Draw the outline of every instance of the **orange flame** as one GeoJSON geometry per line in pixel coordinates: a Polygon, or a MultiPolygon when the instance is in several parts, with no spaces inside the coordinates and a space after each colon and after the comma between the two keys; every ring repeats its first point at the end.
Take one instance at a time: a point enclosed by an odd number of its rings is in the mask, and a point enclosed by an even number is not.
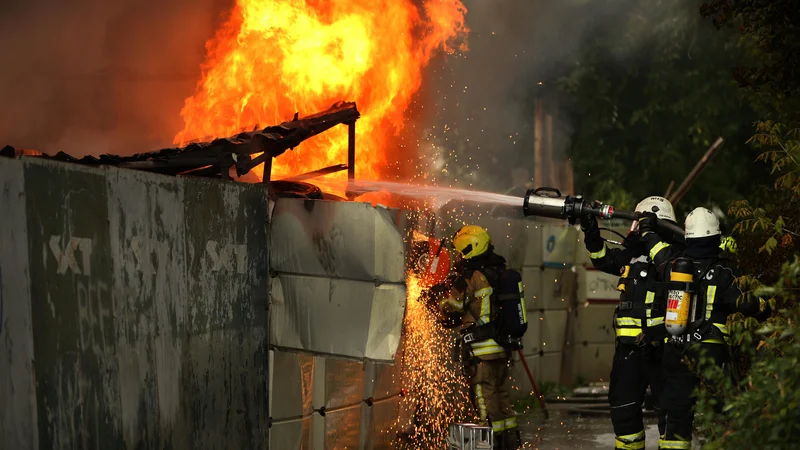
{"type": "MultiPolygon", "coordinates": [[[[464,23],[465,8],[460,0],[426,0],[419,9],[412,0],[237,0],[230,19],[207,45],[208,53],[201,80],[194,95],[186,100],[183,110],[184,128],[175,138],[175,144],[183,145],[194,139],[230,136],[256,125],[269,126],[289,120],[299,111],[301,117],[327,109],[338,100],[355,101],[362,115],[356,126],[357,176],[363,179],[376,179],[388,161],[392,139],[404,128],[406,110],[422,81],[422,70],[438,49],[453,52],[452,42],[468,33],[464,23]]],[[[346,162],[347,130],[340,126],[305,142],[293,152],[288,152],[273,161],[272,174],[276,179],[346,162]]]]}

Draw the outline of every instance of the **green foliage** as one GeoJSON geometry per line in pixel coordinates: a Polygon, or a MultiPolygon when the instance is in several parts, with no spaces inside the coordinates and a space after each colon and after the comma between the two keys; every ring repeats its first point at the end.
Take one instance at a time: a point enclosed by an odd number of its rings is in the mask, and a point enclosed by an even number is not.
{"type": "Polygon", "coordinates": [[[700,9],[702,15],[713,20],[714,24],[719,28],[725,27],[738,29],[741,34],[741,40],[750,46],[754,57],[737,65],[733,74],[740,85],[778,97],[782,101],[772,104],[779,110],[786,99],[800,89],[800,49],[800,9],[796,0],[713,0],[704,3],[700,9]]]}
{"type": "Polygon", "coordinates": [[[772,174],[778,174],[775,184],[776,189],[789,189],[796,195],[800,195],[800,179],[798,175],[800,168],[798,164],[800,157],[800,127],[789,131],[784,124],[768,122],[758,122],[756,127],[757,133],[749,140],[758,148],[766,149],[757,159],[772,164],[772,174]]]}
{"type": "Polygon", "coordinates": [[[741,344],[738,348],[738,359],[752,362],[746,375],[737,383],[730,373],[701,359],[699,369],[705,381],[698,391],[698,426],[702,429],[708,440],[704,448],[711,449],[738,448],[752,448],[757,444],[760,449],[794,449],[800,436],[800,379],[796,368],[800,360],[800,309],[796,301],[797,291],[800,287],[800,258],[796,257],[790,263],[783,264],[779,281],[775,285],[758,289],[755,294],[771,297],[772,305],[787,306],[766,322],[754,328],[751,324],[734,328],[733,334],[741,344]]]}
{"type": "MultiPolygon", "coordinates": [[[[768,195],[754,200],[743,200],[732,202],[728,213],[739,221],[733,228],[733,232],[740,244],[739,261],[745,273],[750,273],[767,283],[773,282],[783,262],[789,260],[800,248],[800,181],[798,177],[800,154],[800,129],[788,130],[786,126],[768,121],[756,123],[756,134],[748,141],[762,152],[756,160],[769,164],[775,180],[768,195]]],[[[752,283],[752,277],[745,277],[746,282],[752,283]]]]}
{"type": "Polygon", "coordinates": [[[647,2],[622,0],[620,20],[602,24],[589,33],[569,73],[560,79],[559,85],[575,130],[569,151],[575,168],[576,186],[582,186],[592,198],[635,205],[638,200],[649,195],[664,195],[671,181],[679,185],[718,136],[727,140],[720,152],[700,175],[681,204],[688,208],[713,203],[724,205],[730,200],[743,198],[769,175],[762,165],[755,168],[752,163],[755,153],[746,143],[751,133],[743,124],[754,122],[756,117],[752,107],[744,99],[730,75],[730,68],[745,56],[745,48],[728,33],[715,32],[697,13],[698,2],[656,0],[647,2]]]}
{"type": "MultiPolygon", "coordinates": [[[[541,408],[539,401],[533,393],[532,393],[515,401],[514,410],[521,414],[529,414],[540,410],[541,408]]],[[[546,398],[554,396],[561,397],[565,397],[569,395],[572,390],[570,387],[553,382],[543,382],[538,386],[540,389],[540,393],[546,398]]],[[[576,386],[581,385],[576,382],[576,386]]]]}
{"type": "Polygon", "coordinates": [[[775,180],[770,195],[760,197],[757,203],[744,200],[732,203],[728,213],[740,220],[733,229],[738,241],[740,264],[749,274],[737,279],[743,295],[760,299],[763,305],[768,305],[773,314],[763,323],[738,315],[729,319],[734,348],[733,377],[721,368],[701,362],[699,369],[705,382],[698,391],[698,425],[709,438],[705,449],[750,448],[757,442],[760,448],[776,449],[795,448],[800,435],[800,380],[796,367],[800,358],[800,305],[797,300],[800,289],[800,241],[797,231],[800,224],[800,192],[797,178],[800,149],[797,130],[789,130],[786,126],[767,121],[756,123],[756,134],[749,142],[762,151],[757,159],[770,165],[775,180]]]}

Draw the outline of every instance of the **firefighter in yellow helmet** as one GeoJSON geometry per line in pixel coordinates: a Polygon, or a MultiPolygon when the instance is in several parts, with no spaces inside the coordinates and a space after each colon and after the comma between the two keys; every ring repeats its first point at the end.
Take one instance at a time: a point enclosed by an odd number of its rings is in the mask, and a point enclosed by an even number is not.
{"type": "MultiPolygon", "coordinates": [[[[506,262],[504,258],[494,253],[489,234],[484,228],[472,224],[461,228],[453,237],[453,245],[462,264],[463,272],[446,297],[440,301],[439,306],[444,313],[458,312],[462,314],[463,329],[486,324],[492,320],[492,307],[491,298],[494,290],[489,280],[506,269],[506,262]]],[[[482,423],[492,426],[495,436],[495,449],[518,449],[521,445],[516,416],[509,397],[510,386],[509,371],[510,353],[492,338],[484,339],[478,337],[475,341],[469,342],[469,356],[465,364],[465,370],[468,375],[475,405],[482,423]]]]}

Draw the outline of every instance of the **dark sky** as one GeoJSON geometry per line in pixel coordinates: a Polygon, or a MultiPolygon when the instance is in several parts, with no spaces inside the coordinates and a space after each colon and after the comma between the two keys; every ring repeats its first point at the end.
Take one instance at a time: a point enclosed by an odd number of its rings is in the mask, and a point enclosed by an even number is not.
{"type": "Polygon", "coordinates": [[[205,51],[204,44],[223,19],[233,0],[4,0],[0,5],[0,97],[0,146],[8,144],[25,148],[36,148],[52,154],[61,150],[77,155],[108,152],[121,154],[138,152],[170,145],[173,134],[181,128],[180,112],[184,99],[193,92],[205,51]]]}

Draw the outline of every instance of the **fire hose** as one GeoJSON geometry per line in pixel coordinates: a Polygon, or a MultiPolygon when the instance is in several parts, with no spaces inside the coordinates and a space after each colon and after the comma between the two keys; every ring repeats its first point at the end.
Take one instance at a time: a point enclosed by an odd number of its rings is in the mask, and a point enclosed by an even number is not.
{"type": "MultiPolygon", "coordinates": [[[[542,187],[527,191],[523,205],[523,212],[525,216],[532,216],[566,220],[573,225],[579,221],[582,215],[587,214],[604,219],[616,218],[636,221],[641,217],[642,213],[615,209],[613,205],[606,205],[599,202],[589,202],[581,196],[563,196],[558,189],[547,187],[542,187]]],[[[657,220],[656,224],[663,229],[674,233],[679,236],[684,236],[684,230],[676,224],[662,220],[657,220]]]]}

